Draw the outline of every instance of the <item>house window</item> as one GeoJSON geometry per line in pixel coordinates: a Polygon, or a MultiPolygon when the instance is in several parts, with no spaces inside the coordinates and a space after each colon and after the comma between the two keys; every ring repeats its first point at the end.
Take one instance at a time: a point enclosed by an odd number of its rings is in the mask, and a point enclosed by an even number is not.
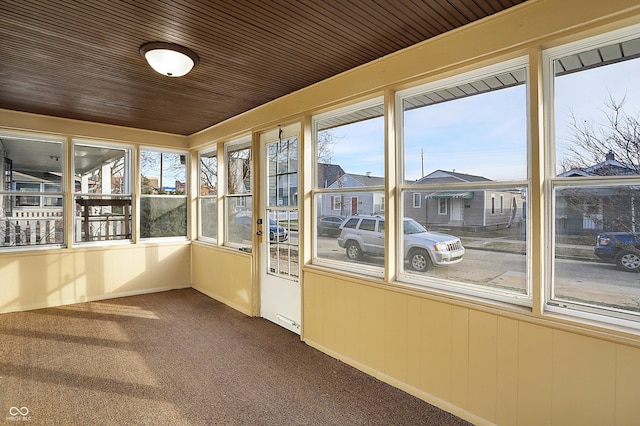
{"type": "Polygon", "coordinates": [[[210,242],[217,243],[218,211],[218,161],[217,152],[214,150],[199,153],[199,189],[199,239],[210,242]]]}
{"type": "Polygon", "coordinates": [[[132,229],[131,214],[132,210],[131,173],[131,148],[95,142],[74,141],[73,148],[75,187],[75,192],[74,242],[78,243],[132,239],[132,229]]]}
{"type": "Polygon", "coordinates": [[[504,195],[502,194],[500,194],[499,203],[499,207],[500,215],[503,215],[504,213],[504,195]]]}
{"type": "Polygon", "coordinates": [[[331,210],[336,211],[338,211],[342,209],[342,198],[344,198],[345,197],[340,195],[338,196],[332,196],[330,197],[331,201],[331,210]]]}
{"type": "MultiPolygon", "coordinates": [[[[337,216],[344,218],[351,216],[384,218],[385,157],[384,152],[384,127],[382,98],[372,100],[313,117],[316,166],[317,174],[313,195],[315,222],[318,226],[315,240],[313,262],[369,275],[382,276],[384,268],[384,240],[377,235],[369,242],[361,239],[345,241],[340,235],[336,243],[335,232],[326,228],[327,216],[337,216]],[[340,253],[336,254],[336,245],[339,245],[340,253]]],[[[373,234],[367,229],[367,235],[373,234]]]]}
{"type": "Polygon", "coordinates": [[[226,191],[224,195],[225,223],[226,236],[225,241],[227,245],[244,247],[252,245],[253,226],[252,211],[252,153],[250,136],[225,145],[226,182],[226,191]]]}
{"type": "MultiPolygon", "coordinates": [[[[40,207],[41,203],[40,196],[16,196],[16,207],[23,207],[27,206],[32,207],[40,207]]],[[[17,192],[33,192],[37,193],[42,191],[42,186],[40,183],[16,182],[15,184],[15,188],[17,192]]]]}
{"type": "Polygon", "coordinates": [[[413,208],[422,208],[422,204],[421,199],[422,201],[421,193],[414,193],[413,196],[413,208]]]}
{"type": "Polygon", "coordinates": [[[496,215],[496,198],[515,197],[522,206],[528,190],[527,62],[525,57],[414,88],[398,92],[396,103],[401,110],[399,116],[401,131],[403,183],[399,185],[403,207],[401,245],[411,247],[398,266],[398,279],[408,283],[475,294],[481,292],[491,298],[525,304],[530,304],[530,284],[527,279],[527,247],[524,211],[514,211],[513,217],[496,215]],[[482,250],[463,249],[463,242],[471,242],[475,237],[483,240],[482,250]],[[467,274],[469,265],[477,261],[483,265],[471,280],[467,274]],[[439,233],[437,244],[419,244],[435,232],[439,233]],[[423,195],[425,202],[420,205],[418,193],[423,195]],[[495,255],[499,246],[501,255],[495,255]],[[507,240],[508,244],[498,243],[507,240]]]}
{"type": "Polygon", "coordinates": [[[0,133],[0,174],[2,181],[0,188],[0,248],[23,247],[33,247],[47,245],[64,245],[64,222],[63,217],[65,194],[63,189],[64,173],[64,142],[58,139],[14,133],[0,133]]]}
{"type": "Polygon", "coordinates": [[[187,183],[186,162],[187,152],[179,152],[161,151],[143,148],[140,152],[140,190],[141,194],[140,203],[140,238],[179,237],[187,237],[187,197],[186,193],[187,183]]]}
{"type": "Polygon", "coordinates": [[[441,215],[447,215],[447,199],[445,198],[438,198],[438,214],[441,215]]]}
{"type": "Polygon", "coordinates": [[[553,115],[547,118],[551,124],[554,150],[549,162],[556,167],[547,174],[553,205],[553,217],[548,224],[553,230],[553,251],[547,259],[553,272],[546,298],[546,309],[588,318],[620,323],[640,321],[637,301],[639,297],[637,273],[640,263],[637,235],[640,230],[640,150],[638,143],[640,105],[637,95],[640,91],[640,28],[635,27],[544,51],[546,77],[553,104],[553,115]]]}

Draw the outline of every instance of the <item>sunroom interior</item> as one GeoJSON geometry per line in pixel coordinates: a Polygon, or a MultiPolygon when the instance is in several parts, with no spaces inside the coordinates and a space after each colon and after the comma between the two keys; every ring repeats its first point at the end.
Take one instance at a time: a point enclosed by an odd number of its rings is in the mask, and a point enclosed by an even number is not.
{"type": "MultiPolygon", "coordinates": [[[[522,2],[494,2],[494,13],[359,64],[308,80],[294,76],[301,87],[288,86],[281,94],[231,101],[228,108],[212,106],[182,120],[166,98],[152,108],[171,110],[166,117],[141,110],[137,117],[132,103],[104,118],[80,108],[55,109],[49,95],[16,101],[21,85],[0,83],[0,169],[4,180],[0,193],[0,322],[4,313],[185,288],[194,289],[249,316],[263,317],[295,334],[308,345],[475,424],[635,424],[640,416],[640,295],[633,246],[605,261],[593,253],[605,232],[636,233],[635,191],[640,187],[638,124],[640,101],[636,72],[640,58],[640,5],[634,1],[529,0],[522,2]],[[363,231],[367,219],[374,241],[345,242],[339,229],[322,228],[324,217],[354,218],[363,231]],[[586,170],[604,160],[613,154],[626,173],[562,176],[566,170],[586,170]],[[607,95],[595,109],[606,118],[587,123],[582,115],[588,92],[607,95]],[[438,241],[409,248],[408,222],[438,241]],[[620,137],[593,144],[605,129],[620,137]],[[447,254],[459,242],[465,253],[447,254]]],[[[148,72],[141,85],[159,84],[151,97],[180,97],[180,90],[202,90],[202,97],[214,96],[206,85],[207,75],[177,77],[153,76],[134,46],[135,59],[122,59],[124,68],[139,60],[148,72]]],[[[11,5],[2,5],[5,31],[18,31],[11,5]]],[[[40,84],[36,74],[23,76],[24,95],[40,84]]],[[[192,46],[202,56],[192,73],[205,66],[211,47],[192,46]]],[[[0,75],[12,76],[11,66],[0,64],[0,75]]],[[[461,10],[474,2],[445,2],[461,10]]],[[[100,98],[86,88],[77,97],[100,98]]],[[[90,72],[112,72],[99,65],[90,72]]]]}

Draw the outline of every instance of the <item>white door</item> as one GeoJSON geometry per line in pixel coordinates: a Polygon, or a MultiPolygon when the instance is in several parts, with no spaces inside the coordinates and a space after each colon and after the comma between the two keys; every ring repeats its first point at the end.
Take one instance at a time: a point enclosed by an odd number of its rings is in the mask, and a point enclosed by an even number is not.
{"type": "Polygon", "coordinates": [[[262,189],[261,206],[262,236],[260,246],[260,276],[261,316],[300,335],[301,321],[301,306],[298,223],[298,138],[299,126],[290,126],[285,128],[263,133],[260,138],[261,146],[261,181],[264,185],[262,189]]]}
{"type": "Polygon", "coordinates": [[[464,206],[464,200],[461,198],[451,198],[451,222],[462,222],[463,218],[464,206]]]}

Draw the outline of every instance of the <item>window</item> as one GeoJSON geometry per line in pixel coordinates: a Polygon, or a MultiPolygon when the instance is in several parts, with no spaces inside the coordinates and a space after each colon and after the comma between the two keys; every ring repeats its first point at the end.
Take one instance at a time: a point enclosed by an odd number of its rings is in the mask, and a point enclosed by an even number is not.
{"type": "Polygon", "coordinates": [[[445,198],[438,198],[438,214],[441,215],[447,215],[447,199],[445,198]]]}
{"type": "Polygon", "coordinates": [[[73,148],[75,187],[75,196],[74,239],[75,243],[117,240],[132,240],[131,205],[132,196],[130,168],[131,148],[106,144],[80,141],[74,141],[73,148]]]}
{"type": "Polygon", "coordinates": [[[400,185],[402,211],[398,261],[399,280],[415,284],[488,296],[495,299],[530,304],[530,285],[527,279],[527,249],[525,213],[524,207],[529,185],[528,176],[527,77],[526,58],[522,58],[397,93],[402,140],[404,183],[400,185]],[[502,202],[505,196],[516,201],[508,215],[497,215],[496,197],[502,202]]]}
{"type": "Polygon", "coordinates": [[[250,138],[245,138],[225,145],[225,159],[227,171],[226,176],[226,192],[224,198],[224,202],[226,226],[226,243],[235,246],[251,246],[253,231],[252,206],[252,154],[250,138]]]}
{"type": "Polygon", "coordinates": [[[342,196],[331,196],[331,209],[335,211],[336,210],[342,210],[342,205],[344,204],[342,200],[345,197],[341,195],[342,196]]]}
{"type": "Polygon", "coordinates": [[[141,187],[140,210],[140,237],[144,239],[148,238],[171,237],[187,237],[186,157],[187,153],[160,151],[149,149],[140,149],[140,181],[141,187]]]}
{"type": "Polygon", "coordinates": [[[200,173],[199,172],[200,188],[199,197],[200,239],[210,241],[216,244],[217,240],[218,212],[218,160],[216,150],[200,153],[199,159],[200,173]]]}
{"type": "Polygon", "coordinates": [[[63,210],[65,195],[63,190],[64,160],[64,145],[62,141],[23,134],[0,133],[0,174],[2,181],[0,188],[0,247],[31,247],[47,245],[62,245],[64,241],[64,229],[63,210]]]}
{"type": "MultiPolygon", "coordinates": [[[[41,206],[41,196],[16,196],[16,207],[34,206],[39,207],[41,206]]],[[[16,182],[15,185],[15,190],[18,192],[42,192],[42,184],[38,183],[16,182]]]]}
{"type": "Polygon", "coordinates": [[[636,27],[548,50],[544,53],[549,88],[553,101],[553,115],[548,117],[553,129],[553,150],[548,175],[553,205],[552,217],[547,224],[552,230],[554,252],[548,257],[553,271],[547,291],[547,309],[614,322],[640,321],[638,281],[637,271],[640,266],[640,244],[637,239],[640,216],[640,147],[638,118],[640,110],[640,29],[636,27]]]}
{"type": "MultiPolygon", "coordinates": [[[[313,120],[314,126],[316,169],[316,184],[313,191],[314,209],[316,224],[321,223],[320,219],[330,215],[348,218],[354,216],[384,218],[385,214],[384,203],[385,168],[383,107],[381,98],[316,116],[313,120]]],[[[315,240],[314,263],[328,265],[338,268],[354,270],[367,274],[381,276],[384,268],[384,238],[376,235],[375,253],[369,251],[364,240],[342,240],[340,236],[336,242],[335,233],[326,233],[319,225],[315,240]]],[[[345,227],[355,226],[355,217],[346,221],[345,227]]],[[[364,226],[369,230],[373,222],[365,219],[364,226]]]]}
{"type": "Polygon", "coordinates": [[[414,193],[413,196],[413,208],[421,208],[422,206],[421,200],[422,194],[420,193],[414,193]]]}

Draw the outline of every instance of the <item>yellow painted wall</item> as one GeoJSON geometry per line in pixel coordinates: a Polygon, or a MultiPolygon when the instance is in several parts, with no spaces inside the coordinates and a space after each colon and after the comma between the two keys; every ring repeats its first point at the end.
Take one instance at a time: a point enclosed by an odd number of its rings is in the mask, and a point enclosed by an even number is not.
{"type": "Polygon", "coordinates": [[[253,291],[252,270],[252,256],[229,248],[222,248],[195,243],[192,246],[193,277],[192,282],[193,288],[248,315],[253,315],[253,305],[256,300],[253,291]]]}
{"type": "Polygon", "coordinates": [[[601,339],[557,328],[552,322],[533,321],[513,315],[497,313],[419,295],[373,283],[340,277],[319,271],[306,271],[304,275],[304,338],[307,343],[400,388],[478,424],[525,425],[637,425],[640,418],[640,349],[608,339],[601,339]]]}
{"type": "Polygon", "coordinates": [[[171,289],[189,287],[191,282],[190,259],[190,244],[185,242],[171,244],[113,245],[105,247],[80,248],[7,253],[0,254],[0,313],[54,306],[171,289]]]}

